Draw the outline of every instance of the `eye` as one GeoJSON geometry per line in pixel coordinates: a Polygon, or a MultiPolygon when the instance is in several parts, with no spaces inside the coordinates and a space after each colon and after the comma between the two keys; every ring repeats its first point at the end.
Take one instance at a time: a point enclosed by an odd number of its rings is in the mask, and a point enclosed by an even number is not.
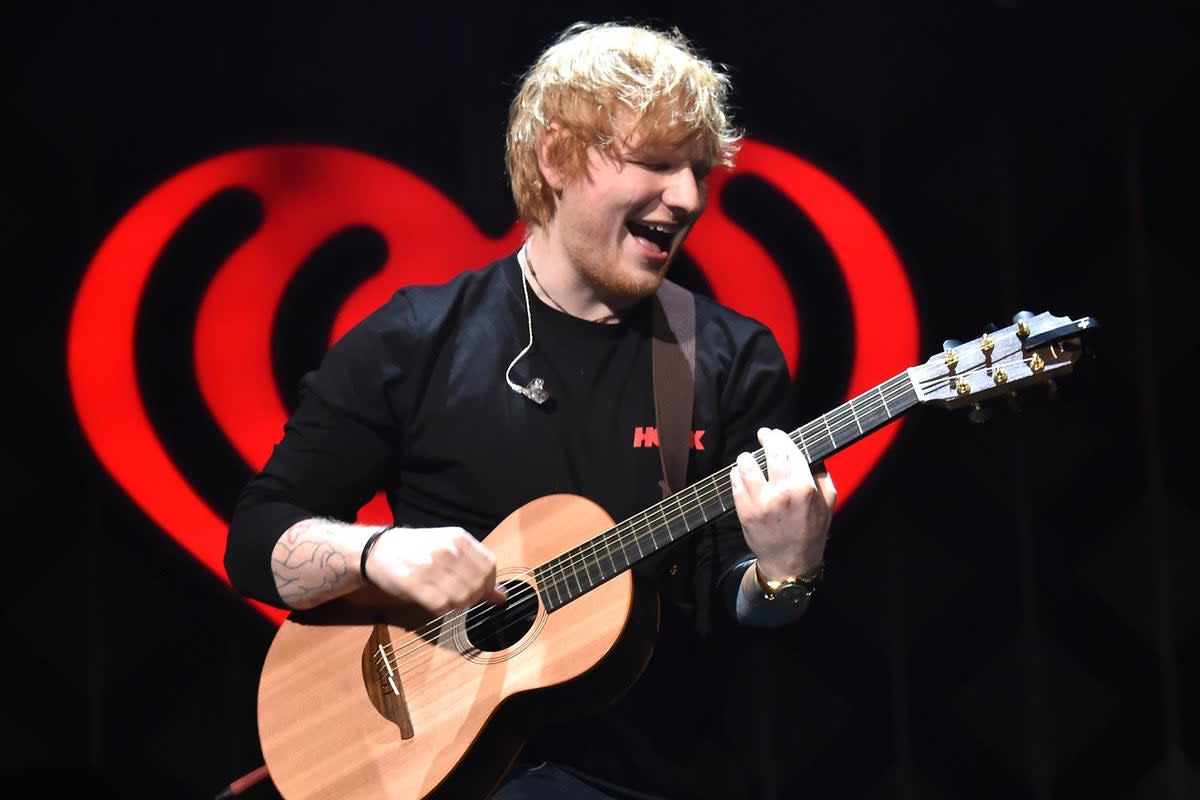
{"type": "Polygon", "coordinates": [[[665,162],[642,160],[631,160],[628,162],[647,170],[654,172],[667,172],[673,170],[673,164],[665,162]]]}

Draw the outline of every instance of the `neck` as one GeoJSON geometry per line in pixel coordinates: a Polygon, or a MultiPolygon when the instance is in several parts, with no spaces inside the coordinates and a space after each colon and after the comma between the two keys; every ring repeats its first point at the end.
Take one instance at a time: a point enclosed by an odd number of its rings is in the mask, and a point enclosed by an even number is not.
{"type": "Polygon", "coordinates": [[[601,296],[584,280],[570,263],[569,258],[560,252],[547,240],[534,234],[525,243],[517,255],[529,286],[542,301],[565,314],[593,322],[613,324],[619,322],[623,313],[632,302],[621,304],[601,296]]]}

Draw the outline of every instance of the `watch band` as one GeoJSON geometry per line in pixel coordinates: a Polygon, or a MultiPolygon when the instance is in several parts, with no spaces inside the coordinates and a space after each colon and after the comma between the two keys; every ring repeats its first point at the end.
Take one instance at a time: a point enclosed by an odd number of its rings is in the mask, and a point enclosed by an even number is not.
{"type": "Polygon", "coordinates": [[[754,566],[756,579],[765,599],[773,601],[782,596],[792,596],[793,602],[809,598],[815,590],[818,582],[824,574],[826,563],[823,559],[809,573],[802,575],[791,575],[776,579],[766,579],[758,568],[757,560],[754,566]]]}

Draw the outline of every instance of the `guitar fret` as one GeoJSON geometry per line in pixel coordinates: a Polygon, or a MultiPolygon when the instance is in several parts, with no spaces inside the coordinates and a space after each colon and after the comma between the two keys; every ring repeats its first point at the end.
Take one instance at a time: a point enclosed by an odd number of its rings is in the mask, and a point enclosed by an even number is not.
{"type": "Polygon", "coordinates": [[[587,554],[587,550],[591,542],[585,542],[576,549],[573,561],[572,572],[575,577],[579,593],[583,593],[591,588],[591,582],[590,575],[588,571],[589,560],[587,554]]]}
{"type": "MultiPolygon", "coordinates": [[[[578,563],[582,565],[582,572],[589,590],[596,584],[593,582],[590,569],[593,562],[592,559],[581,550],[579,557],[578,563]]],[[[576,570],[577,580],[578,581],[579,570],[576,570]]],[[[594,553],[594,544],[591,546],[594,553]]],[[[581,587],[581,593],[584,591],[581,587]]]]}
{"type": "Polygon", "coordinates": [[[886,397],[883,392],[883,388],[882,384],[876,387],[876,391],[877,391],[883,404],[885,413],[888,418],[892,417],[888,406],[886,397]]]}
{"type": "Polygon", "coordinates": [[[838,445],[832,429],[829,424],[828,419],[828,414],[820,416],[820,419],[826,429],[830,442],[830,453],[838,449],[838,445]]]}
{"type": "Polygon", "coordinates": [[[555,591],[559,604],[564,605],[573,598],[567,583],[568,576],[566,564],[567,564],[566,558],[570,556],[568,552],[568,556],[561,558],[555,560],[550,579],[555,591]]]}
{"type": "Polygon", "coordinates": [[[716,500],[723,512],[734,509],[732,486],[727,477],[724,481],[714,487],[714,493],[716,500]]]}
{"type": "MultiPolygon", "coordinates": [[[[692,528],[698,528],[719,516],[719,512],[710,513],[712,500],[705,501],[697,499],[695,505],[696,511],[700,512],[700,521],[692,523],[692,528]]],[[[725,504],[721,502],[720,507],[721,512],[725,510],[725,504]]],[[[721,500],[720,491],[716,495],[716,499],[721,500]]],[[[696,518],[695,511],[691,516],[692,520],[696,518]]],[[[727,481],[729,476],[725,476],[727,481]]]]}
{"type": "MultiPolygon", "coordinates": [[[[830,427],[831,439],[834,443],[835,449],[840,449],[847,440],[842,435],[845,425],[835,420],[834,425],[830,427]]],[[[828,417],[832,415],[827,415],[828,417]]]]}
{"type": "MultiPolygon", "coordinates": [[[[573,565],[571,570],[570,575],[574,577],[576,585],[579,595],[575,595],[577,596],[581,595],[584,591],[583,587],[579,579],[578,571],[573,565]]],[[[575,558],[578,558],[577,554],[575,558]]]]}
{"type": "Polygon", "coordinates": [[[861,435],[864,431],[857,412],[855,408],[855,401],[853,400],[846,404],[850,411],[861,435]]]}
{"type": "MultiPolygon", "coordinates": [[[[669,497],[663,504],[670,502],[674,504],[675,510],[668,515],[664,507],[663,515],[671,540],[674,541],[677,536],[671,528],[673,520],[677,522],[683,519],[683,511],[681,503],[681,498],[685,491],[679,491],[669,497]]],[[[684,535],[688,530],[685,522],[682,532],[678,535],[684,535]]]]}
{"type": "Polygon", "coordinates": [[[629,558],[627,552],[621,547],[615,537],[610,532],[604,536],[609,544],[610,550],[613,554],[612,560],[613,564],[614,574],[619,573],[630,566],[629,558]],[[623,558],[625,564],[621,565],[618,562],[618,557],[623,558]]]}
{"type": "Polygon", "coordinates": [[[813,459],[810,453],[810,450],[806,443],[803,428],[798,430],[800,437],[799,448],[802,454],[804,455],[806,462],[811,463],[813,459]]]}
{"type": "Polygon", "coordinates": [[[656,532],[653,537],[655,543],[658,549],[675,540],[671,532],[668,519],[660,507],[656,507],[656,520],[653,528],[656,532]]]}
{"type": "Polygon", "coordinates": [[[633,533],[639,552],[642,552],[642,542],[648,542],[651,546],[648,551],[652,553],[656,551],[654,531],[647,519],[644,511],[631,519],[638,520],[633,527],[633,533]]]}
{"type": "Polygon", "coordinates": [[[657,550],[673,541],[669,527],[663,514],[661,508],[656,506],[645,513],[647,526],[651,531],[651,540],[657,550]],[[655,512],[652,519],[651,512],[655,512]]]}
{"type": "Polygon", "coordinates": [[[624,524],[613,529],[608,535],[614,546],[617,553],[622,554],[625,564],[625,568],[627,568],[636,561],[631,552],[625,530],[626,526],[624,524]]]}
{"type": "Polygon", "coordinates": [[[606,547],[602,537],[597,537],[593,542],[593,559],[592,561],[597,577],[593,582],[593,588],[606,580],[610,575],[606,571],[603,559],[607,556],[606,547]]]}
{"type": "Polygon", "coordinates": [[[609,572],[605,564],[604,558],[608,557],[607,548],[602,539],[598,538],[595,542],[593,563],[597,577],[593,583],[593,588],[608,579],[613,573],[609,572]],[[604,550],[600,550],[603,546],[604,550]]]}
{"type": "Polygon", "coordinates": [[[555,602],[552,607],[561,607],[564,603],[561,591],[561,585],[556,576],[552,577],[551,573],[560,571],[552,569],[537,570],[537,577],[539,588],[543,593],[547,605],[550,606],[549,593],[552,589],[555,595],[555,602]]]}
{"type": "Polygon", "coordinates": [[[611,546],[607,536],[598,537],[604,546],[604,551],[609,563],[609,568],[606,572],[602,567],[601,576],[603,581],[617,574],[619,571],[614,560],[611,546]]]}

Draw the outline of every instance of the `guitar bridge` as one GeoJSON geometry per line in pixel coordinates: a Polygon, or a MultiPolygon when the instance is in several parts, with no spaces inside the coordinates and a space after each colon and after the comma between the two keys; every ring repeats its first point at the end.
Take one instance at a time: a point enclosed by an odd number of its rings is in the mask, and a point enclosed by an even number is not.
{"type": "Polygon", "coordinates": [[[397,726],[403,739],[412,739],[415,734],[400,675],[394,659],[394,651],[388,626],[381,623],[376,623],[363,650],[361,662],[364,685],[372,704],[383,717],[397,726]]]}

